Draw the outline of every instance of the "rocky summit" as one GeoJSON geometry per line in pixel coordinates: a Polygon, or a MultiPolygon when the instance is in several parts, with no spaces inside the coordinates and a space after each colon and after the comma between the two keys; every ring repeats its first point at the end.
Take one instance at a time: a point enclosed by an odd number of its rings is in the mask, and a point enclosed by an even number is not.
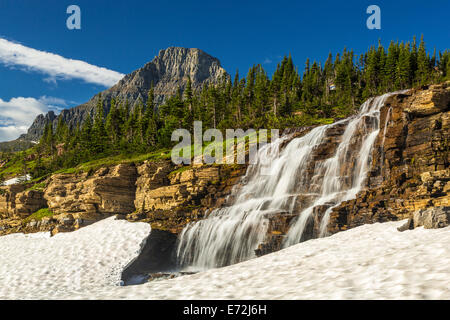
{"type": "MultiPolygon", "coordinates": [[[[222,68],[219,60],[199,49],[193,48],[171,47],[161,51],[151,62],[127,75],[114,86],[96,95],[89,101],[73,108],[61,111],[60,117],[73,127],[83,122],[86,117],[93,117],[100,94],[103,100],[105,111],[109,111],[111,99],[118,99],[129,102],[131,108],[140,100],[146,102],[148,95],[148,91],[153,83],[155,99],[155,106],[161,105],[169,97],[176,94],[180,88],[183,92],[189,77],[193,90],[197,90],[207,83],[216,83],[224,77],[228,77],[226,71],[222,68]]],[[[56,128],[58,118],[52,111],[45,115],[39,115],[32,124],[27,133],[22,135],[18,140],[23,141],[38,141],[42,135],[46,124],[52,122],[56,128]]]]}

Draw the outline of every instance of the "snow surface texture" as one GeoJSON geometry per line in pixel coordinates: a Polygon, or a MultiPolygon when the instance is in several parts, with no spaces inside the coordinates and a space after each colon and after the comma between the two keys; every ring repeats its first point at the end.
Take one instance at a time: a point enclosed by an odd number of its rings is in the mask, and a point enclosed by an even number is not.
{"type": "Polygon", "coordinates": [[[52,238],[45,234],[27,235],[19,234],[0,237],[0,299],[26,298],[37,299],[258,299],[450,299],[450,227],[433,230],[418,229],[400,232],[395,229],[405,222],[366,225],[327,237],[308,241],[271,254],[234,265],[168,280],[156,280],[142,285],[122,287],[117,286],[121,268],[137,255],[141,242],[147,235],[149,227],[142,223],[130,223],[110,218],[72,233],[59,234],[52,238]]]}
{"type": "Polygon", "coordinates": [[[0,299],[18,299],[89,298],[88,292],[95,288],[103,288],[107,290],[116,286],[120,283],[121,273],[125,266],[139,253],[141,242],[149,235],[150,225],[143,223],[132,224],[123,220],[116,220],[112,217],[71,233],[60,233],[51,238],[49,233],[25,234],[13,234],[0,237],[0,299]]]}

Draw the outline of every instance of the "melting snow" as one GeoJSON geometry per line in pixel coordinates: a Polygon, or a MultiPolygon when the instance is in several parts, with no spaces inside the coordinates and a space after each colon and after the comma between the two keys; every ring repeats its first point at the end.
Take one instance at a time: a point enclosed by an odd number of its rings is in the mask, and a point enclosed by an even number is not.
{"type": "Polygon", "coordinates": [[[336,234],[330,237],[312,240],[292,246],[281,251],[234,265],[168,280],[160,280],[141,285],[124,287],[118,286],[121,269],[137,255],[142,241],[149,233],[149,225],[142,223],[133,223],[109,218],[72,233],[59,234],[52,238],[46,233],[30,235],[16,234],[0,237],[0,299],[205,299],[450,299],[450,227],[434,230],[418,229],[402,232],[396,230],[403,222],[367,225],[336,234]]]}
{"type": "Polygon", "coordinates": [[[27,181],[31,180],[31,175],[23,175],[25,176],[21,176],[10,179],[5,181],[4,184],[6,186],[15,184],[19,183],[23,181],[27,181]]]}

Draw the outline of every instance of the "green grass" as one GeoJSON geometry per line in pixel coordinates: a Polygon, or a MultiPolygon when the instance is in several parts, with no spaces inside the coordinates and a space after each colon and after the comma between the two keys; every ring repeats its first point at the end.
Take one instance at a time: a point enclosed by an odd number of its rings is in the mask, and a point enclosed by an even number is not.
{"type": "Polygon", "coordinates": [[[30,215],[30,216],[25,219],[24,218],[24,223],[27,223],[33,220],[39,221],[43,219],[45,217],[50,217],[54,215],[54,213],[49,210],[51,209],[47,208],[43,208],[30,215]]]}
{"type": "Polygon", "coordinates": [[[46,186],[46,182],[40,182],[35,184],[31,187],[26,190],[29,191],[34,190],[38,191],[42,191],[44,190],[46,186]]]}
{"type": "MultiPolygon", "coordinates": [[[[151,161],[166,160],[170,159],[172,150],[168,148],[164,148],[150,153],[142,154],[125,154],[105,157],[83,163],[75,167],[62,169],[42,177],[36,178],[29,182],[36,184],[35,190],[42,190],[43,188],[41,181],[50,175],[56,173],[65,173],[69,174],[95,171],[102,167],[114,166],[123,163],[140,163],[147,160],[151,161]]],[[[23,175],[23,159],[28,156],[36,152],[34,147],[30,149],[12,154],[9,161],[4,167],[0,168],[0,175],[4,180],[23,175]]],[[[333,123],[333,119],[329,118],[315,118],[308,116],[293,117],[296,126],[315,125],[321,125],[333,123]]],[[[235,139],[227,139],[224,135],[224,141],[204,142],[202,148],[202,155],[206,148],[213,151],[222,142],[222,149],[225,154],[228,145],[235,143],[235,139]]],[[[260,138],[254,133],[245,138],[237,139],[239,141],[244,141],[245,148],[248,149],[249,143],[255,143],[260,138]]],[[[26,161],[26,166],[30,171],[36,166],[36,160],[26,161]]],[[[44,167],[52,161],[51,157],[41,158],[44,167]]],[[[183,167],[174,171],[174,174],[188,169],[183,167]]],[[[194,151],[193,145],[191,148],[191,159],[193,159],[194,151]]],[[[271,131],[268,130],[268,138],[270,141],[271,131]]],[[[175,155],[178,150],[174,149],[175,155]]]]}
{"type": "Polygon", "coordinates": [[[112,166],[120,164],[129,163],[138,163],[143,162],[147,160],[154,161],[161,160],[170,159],[170,149],[162,149],[150,153],[134,155],[120,155],[102,158],[84,163],[72,168],[64,169],[59,170],[53,173],[63,173],[68,174],[85,172],[94,171],[100,168],[112,166]]]}
{"type": "Polygon", "coordinates": [[[168,176],[170,178],[174,175],[178,173],[180,173],[186,171],[190,169],[192,169],[192,167],[190,166],[184,166],[182,167],[181,167],[169,173],[168,176]]]}
{"type": "MultiPolygon", "coordinates": [[[[18,152],[11,154],[5,156],[9,158],[9,160],[0,170],[0,177],[3,177],[5,180],[22,175],[23,175],[23,165],[22,160],[28,156],[36,153],[35,148],[31,148],[24,151],[18,152]]],[[[36,165],[36,160],[32,160],[30,161],[26,161],[26,166],[28,170],[32,170],[36,165]]],[[[51,158],[50,157],[46,158],[42,158],[42,163],[45,167],[45,165],[51,162],[51,158]]]]}
{"type": "Polygon", "coordinates": [[[333,118],[320,118],[313,121],[315,122],[314,124],[322,125],[326,125],[331,124],[335,121],[334,120],[333,118]]]}

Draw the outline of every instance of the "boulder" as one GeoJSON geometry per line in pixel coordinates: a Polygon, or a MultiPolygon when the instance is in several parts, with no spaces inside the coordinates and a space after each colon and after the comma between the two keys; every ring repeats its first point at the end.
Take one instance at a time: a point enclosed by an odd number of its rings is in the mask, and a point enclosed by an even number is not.
{"type": "Polygon", "coordinates": [[[450,207],[446,206],[447,207],[436,207],[425,209],[418,210],[413,214],[414,228],[421,226],[424,226],[425,229],[433,229],[446,227],[450,225],[450,207]]]}

